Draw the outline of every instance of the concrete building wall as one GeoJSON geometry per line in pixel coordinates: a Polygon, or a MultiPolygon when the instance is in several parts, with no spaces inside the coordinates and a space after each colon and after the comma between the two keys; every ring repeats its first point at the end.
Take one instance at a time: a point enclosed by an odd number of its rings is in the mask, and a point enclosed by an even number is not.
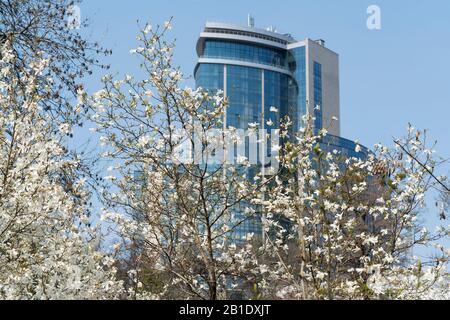
{"type": "Polygon", "coordinates": [[[322,106],[323,128],[327,129],[330,134],[340,136],[340,102],[339,71],[339,56],[334,52],[321,45],[313,40],[307,39],[307,52],[306,56],[307,62],[307,97],[309,104],[309,114],[314,114],[314,77],[313,70],[314,62],[319,62],[322,66],[322,106]],[[339,120],[337,121],[331,120],[335,116],[339,120]]]}
{"type": "MultiPolygon", "coordinates": [[[[307,113],[313,116],[317,114],[314,110],[316,102],[314,95],[314,62],[321,64],[321,107],[321,121],[317,121],[316,125],[327,129],[329,133],[336,136],[340,136],[340,111],[339,58],[338,54],[319,43],[310,39],[298,41],[289,36],[252,27],[243,27],[230,24],[208,22],[197,43],[197,52],[199,56],[198,65],[205,64],[213,64],[230,65],[255,68],[262,70],[272,71],[288,75],[295,79],[301,93],[292,105],[296,110],[290,111],[290,115],[296,122],[301,122],[301,116],[307,113]],[[305,55],[296,57],[297,68],[280,65],[274,66],[261,61],[255,61],[232,54],[229,56],[222,54],[218,56],[204,56],[205,42],[212,39],[227,41],[234,43],[244,43],[256,47],[261,46],[293,53],[301,47],[305,47],[305,55]],[[334,116],[338,120],[333,120],[334,116]]],[[[296,128],[302,125],[296,124],[296,128]]]]}

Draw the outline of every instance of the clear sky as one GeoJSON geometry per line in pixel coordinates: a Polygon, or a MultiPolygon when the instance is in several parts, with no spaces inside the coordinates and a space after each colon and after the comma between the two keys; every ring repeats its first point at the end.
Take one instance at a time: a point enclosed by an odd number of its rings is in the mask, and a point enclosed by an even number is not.
{"type": "Polygon", "coordinates": [[[277,1],[231,0],[224,1],[204,0],[131,0],[127,1],[105,0],[84,0],[81,8],[82,16],[91,20],[90,36],[113,50],[114,54],[110,59],[113,72],[123,73],[136,71],[137,64],[128,51],[136,46],[137,20],[154,24],[161,23],[174,15],[173,35],[177,38],[176,63],[181,66],[186,75],[191,75],[196,62],[195,43],[205,21],[231,22],[246,25],[248,12],[255,17],[257,27],[276,26],[279,32],[290,33],[298,39],[311,38],[324,38],[327,46],[340,55],[341,105],[342,136],[359,140],[368,146],[380,142],[389,143],[392,136],[402,135],[408,122],[419,128],[430,129],[430,137],[440,140],[437,148],[440,154],[450,157],[450,131],[449,127],[450,107],[450,0],[421,1],[345,0],[281,0],[277,1]],[[375,4],[381,8],[382,29],[371,31],[366,28],[367,6],[375,4]]]}
{"type": "MultiPolygon", "coordinates": [[[[138,62],[130,56],[129,50],[136,47],[137,21],[160,24],[174,16],[173,36],[177,38],[175,61],[187,75],[192,75],[196,60],[195,44],[202,27],[206,21],[228,22],[246,25],[248,13],[254,15],[256,27],[265,28],[272,24],[282,33],[290,33],[299,40],[307,38],[327,40],[325,45],[340,55],[341,106],[341,128],[343,137],[359,140],[368,147],[380,142],[391,146],[392,137],[405,134],[408,121],[418,128],[429,130],[429,137],[438,140],[437,151],[444,157],[450,157],[450,0],[421,1],[391,0],[280,0],[276,1],[256,0],[146,0],[130,0],[126,1],[108,0],[85,0],[81,6],[82,17],[90,19],[91,28],[83,31],[115,52],[108,60],[112,65],[112,72],[136,74],[138,62]],[[367,15],[366,11],[369,5],[378,5],[381,9],[381,30],[369,31],[366,25],[367,15]]],[[[98,89],[96,82],[102,73],[95,73],[88,86],[88,90],[98,89]]]]}

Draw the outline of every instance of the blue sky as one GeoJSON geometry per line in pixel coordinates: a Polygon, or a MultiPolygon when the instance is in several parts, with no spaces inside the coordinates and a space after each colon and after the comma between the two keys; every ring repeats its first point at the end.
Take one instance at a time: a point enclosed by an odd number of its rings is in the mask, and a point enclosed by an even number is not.
{"type": "MultiPolygon", "coordinates": [[[[149,21],[153,24],[162,23],[174,15],[173,36],[177,38],[176,63],[181,66],[186,75],[191,75],[196,61],[195,43],[203,25],[207,20],[246,24],[248,12],[254,16],[258,27],[276,26],[279,32],[292,33],[297,39],[312,38],[322,38],[326,40],[326,46],[340,54],[342,136],[358,140],[369,146],[379,142],[390,144],[392,136],[403,135],[408,122],[419,128],[430,129],[430,137],[439,141],[437,149],[443,156],[450,157],[450,132],[448,124],[450,115],[450,0],[418,1],[345,0],[341,1],[324,0],[306,1],[281,0],[277,1],[231,0],[224,1],[202,0],[146,0],[113,1],[99,0],[85,0],[81,7],[83,18],[90,18],[91,28],[87,31],[92,39],[98,40],[107,47],[113,49],[114,55],[108,59],[112,66],[112,71],[120,74],[137,72],[137,61],[129,55],[129,50],[136,46],[137,19],[143,22],[149,21]],[[381,8],[382,30],[372,32],[366,28],[367,6],[375,4],[381,8]]],[[[94,80],[90,89],[96,88],[94,80]]],[[[94,79],[101,76],[94,74],[94,79]]]]}
{"type": "MultiPolygon", "coordinates": [[[[429,129],[429,138],[438,140],[437,152],[444,157],[450,157],[450,59],[450,0],[421,1],[353,0],[334,1],[330,0],[281,0],[277,1],[235,0],[220,1],[206,0],[131,0],[127,1],[85,0],[81,6],[82,17],[90,19],[91,27],[85,31],[93,40],[97,40],[114,52],[108,61],[112,66],[111,72],[136,74],[138,63],[128,52],[137,45],[136,37],[138,29],[137,21],[161,24],[173,15],[174,19],[173,35],[177,40],[175,63],[181,66],[186,75],[191,75],[196,62],[195,43],[205,21],[229,22],[246,25],[248,13],[255,17],[256,26],[264,28],[273,24],[281,33],[291,33],[296,39],[313,38],[324,38],[327,47],[340,54],[341,107],[341,119],[342,137],[357,139],[369,147],[376,143],[391,145],[392,137],[404,135],[408,121],[420,129],[429,129]],[[381,8],[382,29],[372,32],[366,28],[367,7],[373,4],[381,8]]],[[[98,89],[98,80],[104,72],[94,73],[88,84],[88,91],[98,89]]],[[[187,84],[194,86],[193,80],[187,84]]]]}

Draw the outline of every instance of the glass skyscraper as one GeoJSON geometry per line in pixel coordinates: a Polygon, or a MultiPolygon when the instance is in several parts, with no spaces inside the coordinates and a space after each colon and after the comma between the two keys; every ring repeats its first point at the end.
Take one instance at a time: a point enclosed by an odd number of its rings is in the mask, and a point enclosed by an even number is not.
{"type": "MultiPolygon", "coordinates": [[[[251,23],[247,26],[238,26],[232,24],[209,22],[201,33],[197,45],[198,62],[194,72],[197,87],[212,91],[221,90],[228,99],[229,105],[226,111],[226,126],[247,130],[250,122],[268,130],[278,128],[281,117],[289,116],[293,124],[292,129],[295,133],[304,125],[303,116],[312,115],[314,119],[314,130],[327,129],[329,133],[322,142],[322,149],[326,151],[338,150],[345,156],[363,158],[369,151],[362,146],[359,152],[355,151],[356,143],[340,137],[339,66],[339,55],[325,47],[325,41],[306,39],[298,42],[291,35],[255,28],[251,23]],[[278,109],[277,113],[271,112],[272,107],[278,109]]],[[[254,232],[255,227],[248,226],[254,232]]]]}
{"type": "Polygon", "coordinates": [[[249,123],[256,123],[268,130],[278,127],[280,119],[287,115],[292,120],[294,132],[299,130],[303,123],[302,117],[308,114],[314,117],[314,127],[316,131],[324,128],[328,129],[329,137],[323,142],[333,149],[339,148],[345,155],[360,157],[368,152],[363,146],[361,152],[355,152],[355,143],[340,137],[339,66],[339,55],[325,47],[324,41],[307,39],[298,41],[288,34],[282,34],[249,26],[238,26],[230,24],[209,22],[201,33],[197,45],[198,62],[194,72],[197,87],[201,87],[208,90],[222,90],[229,101],[225,125],[247,130],[249,123]],[[271,107],[277,107],[278,113],[269,112],[271,107]],[[273,124],[269,126],[266,122],[270,119],[273,124]]]}

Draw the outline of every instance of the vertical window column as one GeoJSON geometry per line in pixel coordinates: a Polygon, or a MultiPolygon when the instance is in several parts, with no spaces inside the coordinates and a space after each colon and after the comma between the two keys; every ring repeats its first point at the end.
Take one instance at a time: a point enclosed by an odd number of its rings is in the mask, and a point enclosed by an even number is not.
{"type": "Polygon", "coordinates": [[[323,127],[323,116],[322,81],[322,66],[320,63],[314,62],[313,74],[314,82],[314,116],[315,120],[314,121],[314,128],[316,135],[323,127]]]}
{"type": "MultiPolygon", "coordinates": [[[[228,95],[227,88],[227,66],[225,63],[223,66],[223,93],[224,99],[227,99],[227,93],[228,95]]],[[[224,114],[223,125],[223,129],[226,130],[227,128],[227,117],[228,107],[225,107],[224,114]]]]}

